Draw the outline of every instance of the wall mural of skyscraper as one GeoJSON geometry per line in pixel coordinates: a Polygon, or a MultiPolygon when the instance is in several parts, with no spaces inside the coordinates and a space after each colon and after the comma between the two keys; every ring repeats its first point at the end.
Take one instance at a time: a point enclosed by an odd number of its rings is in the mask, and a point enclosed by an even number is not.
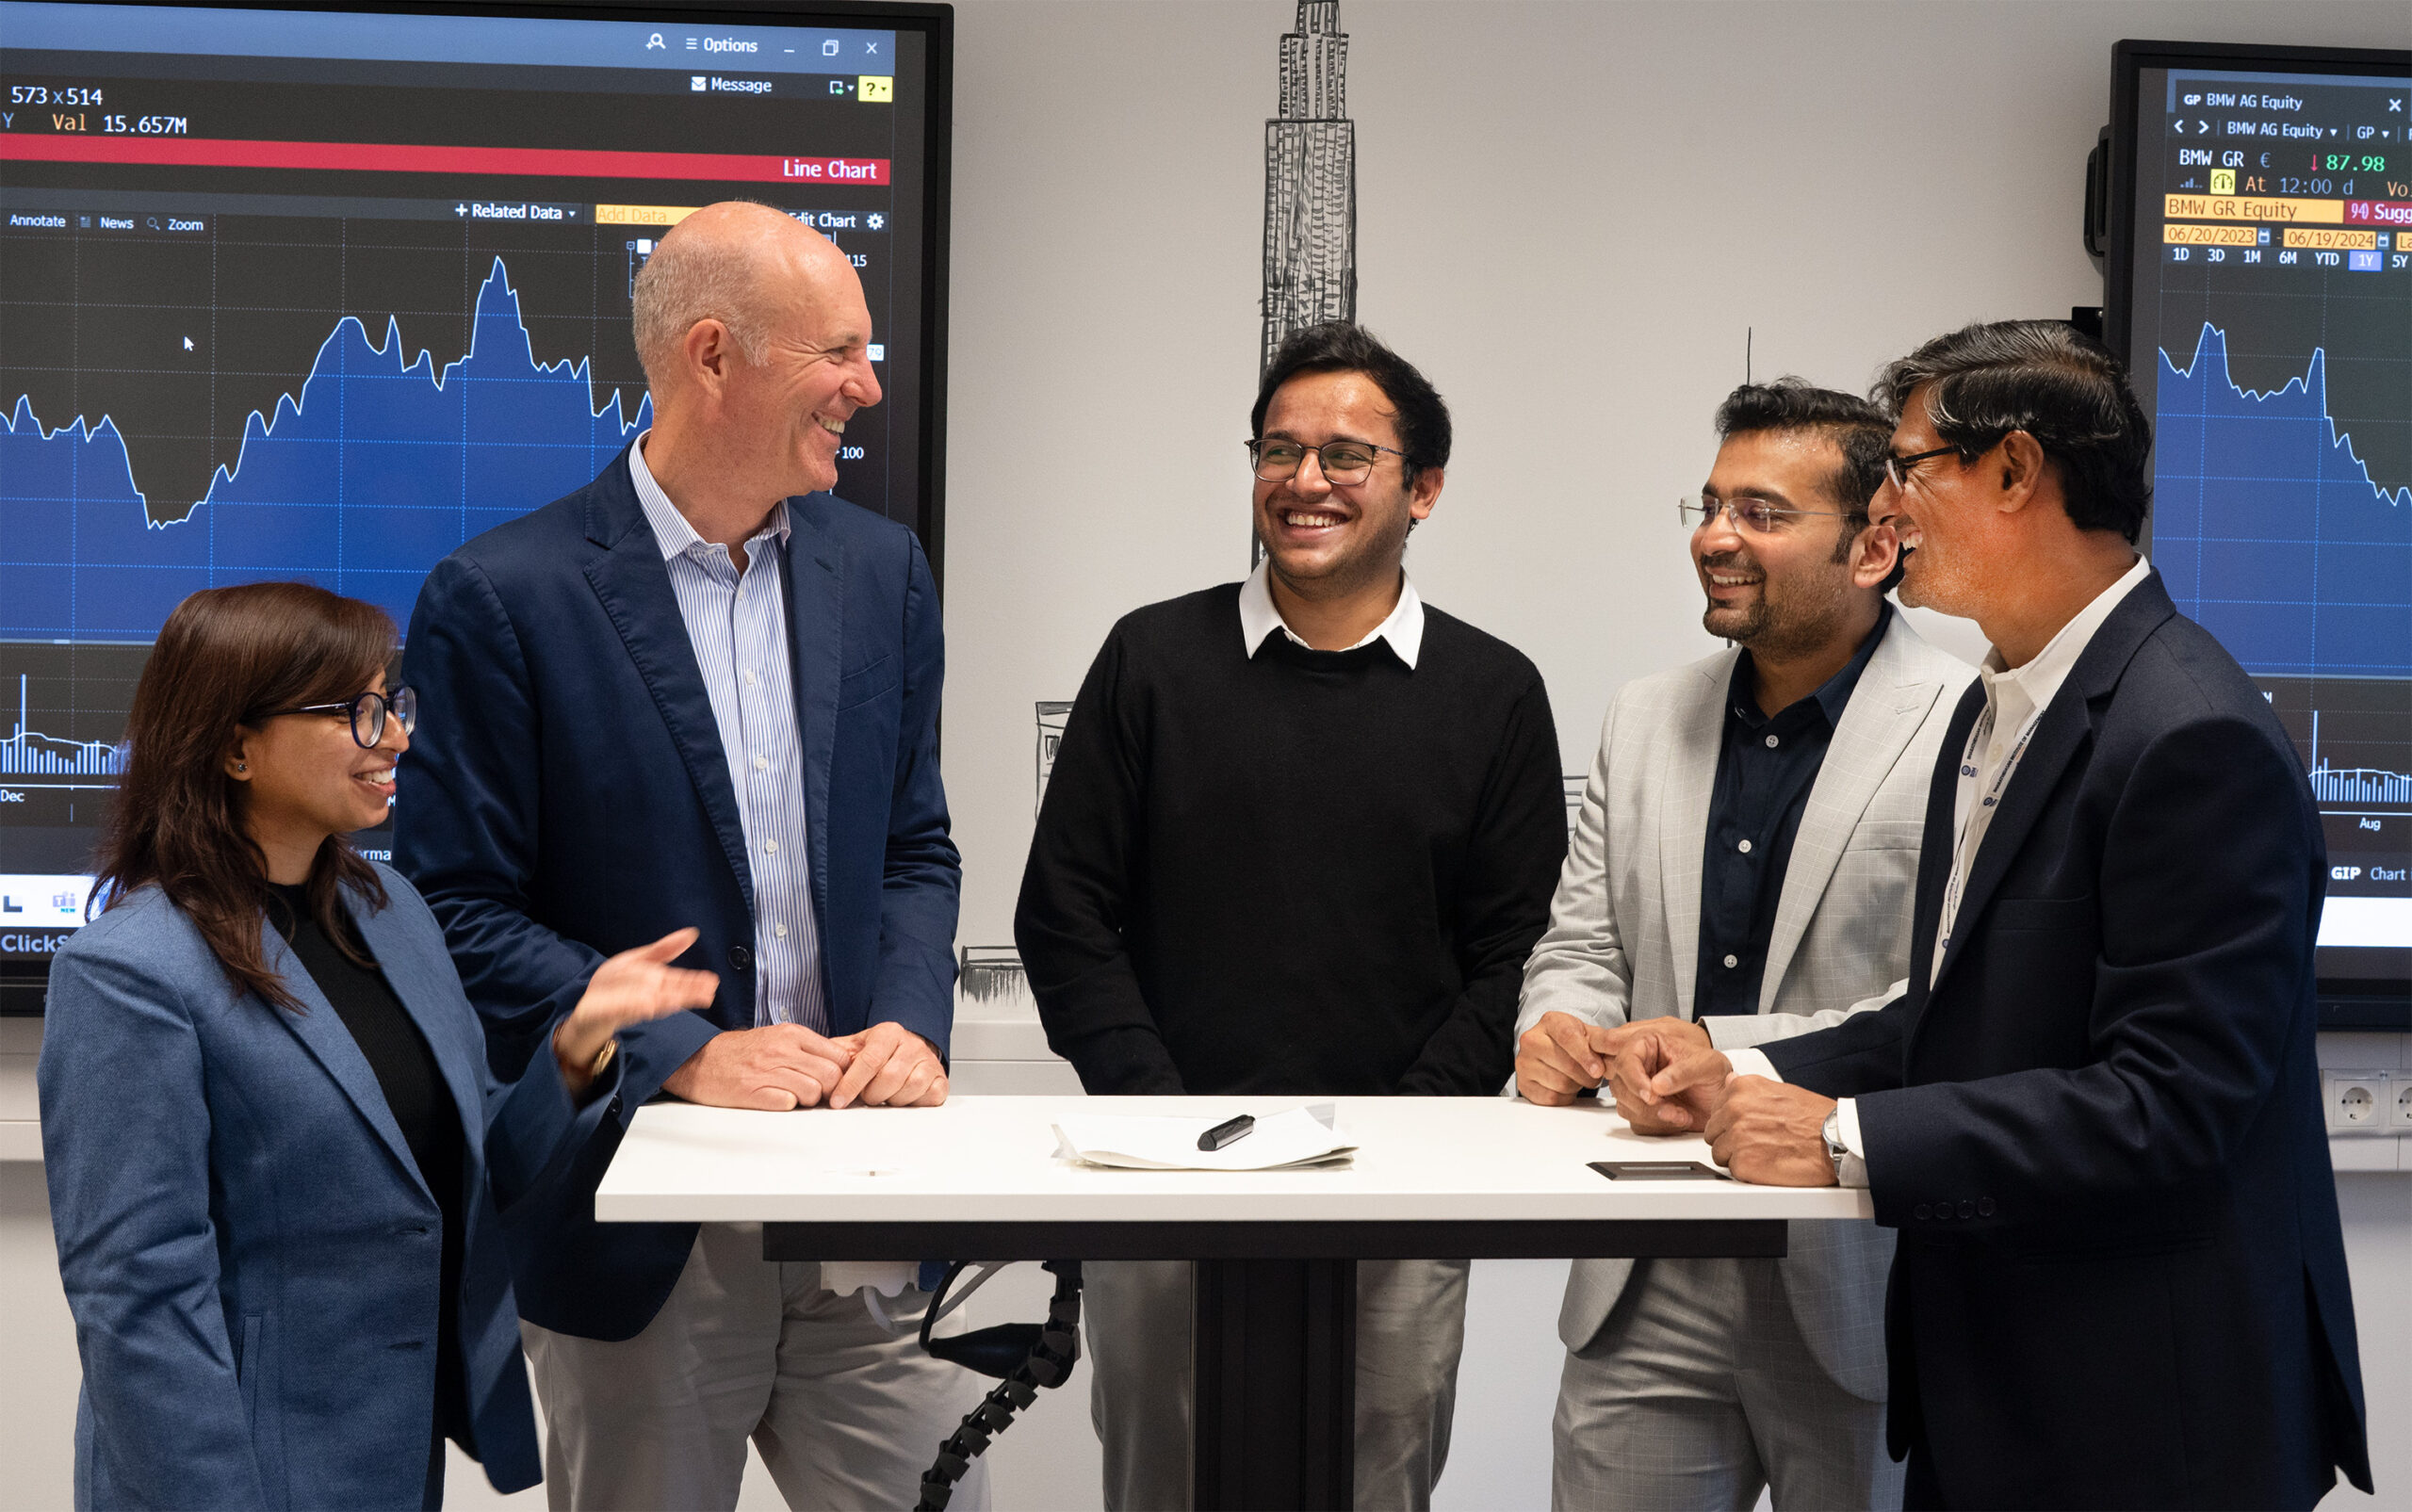
{"type": "MultiPolygon", "coordinates": [[[[1357,318],[1355,122],[1346,114],[1345,78],[1348,35],[1339,29],[1339,0],[1299,0],[1296,27],[1280,38],[1279,114],[1266,122],[1262,369],[1291,333],[1327,321],[1357,318]]],[[[959,995],[984,1016],[1035,1016],[1018,953],[1012,946],[961,948],[959,995]]],[[[1035,800],[1041,804],[1071,706],[1067,701],[1049,700],[1036,703],[1035,800]]],[[[1579,772],[1564,778],[1571,833],[1579,812],[1585,779],[1579,772]]],[[[1251,530],[1251,565],[1263,552],[1251,530]]]]}
{"type": "Polygon", "coordinates": [[[1346,114],[1345,73],[1348,36],[1339,29],[1339,0],[1299,0],[1296,29],[1281,37],[1279,115],[1266,122],[1262,366],[1269,365],[1282,339],[1297,330],[1330,320],[1354,321],[1357,308],[1355,125],[1346,114]]]}

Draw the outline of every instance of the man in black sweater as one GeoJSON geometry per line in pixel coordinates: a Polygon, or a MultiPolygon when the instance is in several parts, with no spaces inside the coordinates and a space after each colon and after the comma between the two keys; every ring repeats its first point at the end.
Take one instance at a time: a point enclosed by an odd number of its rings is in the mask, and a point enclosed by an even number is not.
{"type": "MultiPolygon", "coordinates": [[[[1116,625],[1084,682],[1060,745],[1023,881],[1015,934],[1050,1040],[1094,1094],[1494,1095],[1509,1075],[1521,967],[1543,928],[1566,836],[1556,733],[1540,673],[1515,649],[1421,602],[1402,568],[1407,534],[1438,503],[1451,439],[1446,406],[1417,370],[1353,325],[1328,324],[1294,335],[1265,372],[1253,414],[1254,525],[1267,556],[1250,578],[1138,610],[1116,625]]],[[[1364,1261],[1359,1268],[1356,1504],[1366,1507],[1426,1507],[1445,1457],[1463,1323],[1466,1261],[1364,1261]]],[[[1093,1413],[1105,1451],[1105,1504],[1121,1512],[1190,1504],[1189,1265],[1097,1264],[1088,1270],[1093,1413]]]]}

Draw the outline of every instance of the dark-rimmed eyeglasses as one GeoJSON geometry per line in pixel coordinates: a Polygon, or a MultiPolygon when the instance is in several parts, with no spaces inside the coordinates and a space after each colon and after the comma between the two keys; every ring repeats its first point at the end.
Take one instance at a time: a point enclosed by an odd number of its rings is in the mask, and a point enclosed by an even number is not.
{"type": "Polygon", "coordinates": [[[1799,516],[1849,517],[1848,512],[1803,510],[1780,506],[1764,499],[1745,496],[1728,500],[1704,493],[1696,499],[1678,500],[1679,516],[1687,528],[1695,529],[1706,527],[1723,513],[1752,532],[1765,534],[1776,532],[1785,521],[1799,516]]]}
{"type": "Polygon", "coordinates": [[[1284,481],[1296,477],[1308,452],[1315,453],[1323,479],[1335,485],[1349,486],[1364,482],[1383,452],[1405,457],[1404,451],[1369,443],[1343,440],[1313,448],[1294,441],[1277,438],[1247,441],[1255,477],[1266,481],[1284,481]]]}
{"type": "Polygon", "coordinates": [[[374,749],[382,740],[390,712],[406,736],[415,732],[416,721],[416,691],[405,685],[386,693],[367,691],[348,701],[302,707],[278,711],[279,715],[323,713],[347,715],[354,742],[364,749],[374,749]]]}
{"type": "Polygon", "coordinates": [[[1884,465],[1887,478],[1897,490],[1905,489],[1909,476],[1918,463],[1948,455],[1958,455],[1964,459],[1973,455],[1968,449],[1958,446],[1947,446],[1930,450],[1906,456],[1887,455],[1884,465]]]}

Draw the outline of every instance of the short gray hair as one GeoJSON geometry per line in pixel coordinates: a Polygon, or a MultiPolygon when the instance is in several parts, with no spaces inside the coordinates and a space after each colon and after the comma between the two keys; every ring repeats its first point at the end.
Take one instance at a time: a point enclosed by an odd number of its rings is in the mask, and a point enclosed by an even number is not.
{"type": "Polygon", "coordinates": [[[681,236],[675,226],[657,245],[634,281],[632,295],[634,347],[650,383],[658,387],[675,364],[677,348],[697,321],[712,317],[722,323],[748,365],[758,366],[767,358],[771,320],[764,309],[764,290],[758,252],[748,238],[681,236]]]}

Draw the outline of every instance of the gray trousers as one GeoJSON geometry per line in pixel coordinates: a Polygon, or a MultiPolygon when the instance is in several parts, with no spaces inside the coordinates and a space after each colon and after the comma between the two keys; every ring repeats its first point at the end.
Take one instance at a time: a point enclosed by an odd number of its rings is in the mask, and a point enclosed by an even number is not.
{"type": "MultiPolygon", "coordinates": [[[[916,1335],[928,1296],[912,1289],[882,1302],[898,1332],[880,1326],[859,1294],[822,1290],[818,1264],[765,1262],[759,1224],[704,1225],[671,1296],[646,1328],[628,1341],[608,1342],[558,1334],[523,1323],[522,1335],[546,1419],[546,1491],[553,1511],[734,1509],[752,1440],[790,1509],[911,1508],[920,1497],[920,1477],[988,1383],[984,1377],[922,1354],[916,1335]]],[[[985,1461],[976,1461],[950,1506],[986,1512],[988,1498],[985,1461]]],[[[956,1312],[940,1328],[957,1332],[963,1315],[956,1312]]]]}
{"type": "Polygon", "coordinates": [[[1778,1509],[1898,1509],[1902,1505],[1903,1470],[1884,1450],[1884,1404],[1856,1397],[1834,1382],[1803,1342],[1775,1260],[1736,1259],[1641,1260],[1594,1341],[1566,1359],[1553,1433],[1553,1506],[1563,1512],[1750,1512],[1764,1487],[1778,1509]]]}
{"type": "MultiPolygon", "coordinates": [[[[1183,1512],[1192,1505],[1192,1347],[1194,1269],[1187,1261],[1090,1262],[1084,1268],[1084,1324],[1091,1367],[1091,1415],[1103,1449],[1103,1502],[1109,1512],[1183,1512]]],[[[1365,1260],[1358,1262],[1358,1358],[1355,1386],[1355,1506],[1385,1512],[1427,1510],[1446,1458],[1464,1326],[1467,1260],[1365,1260]]]]}

